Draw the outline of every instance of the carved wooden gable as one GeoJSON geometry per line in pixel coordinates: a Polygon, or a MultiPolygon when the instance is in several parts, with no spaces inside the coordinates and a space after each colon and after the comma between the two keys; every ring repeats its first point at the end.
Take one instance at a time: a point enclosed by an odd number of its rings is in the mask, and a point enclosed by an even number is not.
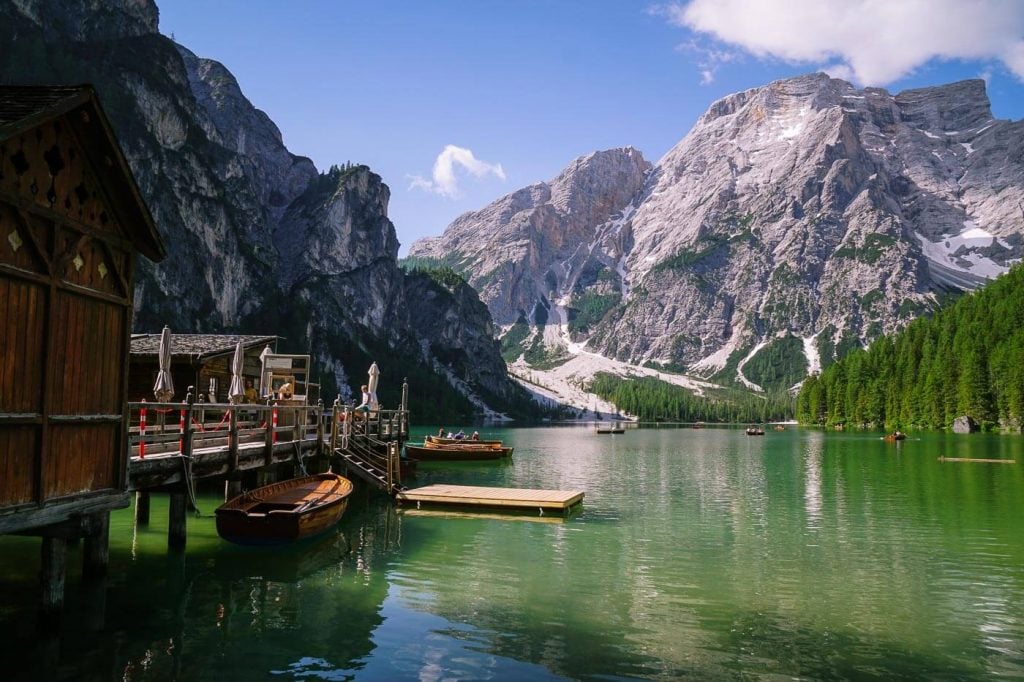
{"type": "MultiPolygon", "coordinates": [[[[131,246],[124,230],[119,224],[99,181],[66,118],[62,116],[0,142],[0,192],[18,198],[18,204],[0,205],[0,262],[59,278],[69,283],[121,298],[128,298],[127,281],[131,246]],[[56,231],[48,229],[45,223],[56,225],[56,231]]],[[[87,116],[87,111],[70,111],[69,116],[87,116]]]]}

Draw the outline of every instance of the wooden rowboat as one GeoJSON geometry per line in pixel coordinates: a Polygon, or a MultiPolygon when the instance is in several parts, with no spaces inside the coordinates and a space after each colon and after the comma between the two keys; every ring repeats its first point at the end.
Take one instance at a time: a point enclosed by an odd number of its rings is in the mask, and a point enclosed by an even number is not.
{"type": "Polygon", "coordinates": [[[514,448],[491,445],[474,446],[470,445],[446,445],[427,442],[419,445],[409,443],[405,445],[407,457],[413,460],[428,461],[455,461],[492,460],[511,456],[514,448]]]}
{"type": "Polygon", "coordinates": [[[470,438],[456,439],[442,438],[437,436],[429,435],[425,437],[425,443],[432,443],[444,445],[490,445],[503,446],[502,440],[474,440],[470,438]]]}
{"type": "Polygon", "coordinates": [[[277,545],[290,543],[328,530],[338,522],[345,510],[354,485],[347,479],[334,473],[324,473],[280,482],[249,491],[221,505],[216,511],[216,529],[222,538],[241,545],[277,545]]]}
{"type": "Polygon", "coordinates": [[[751,436],[765,436],[765,430],[757,427],[750,427],[746,429],[746,435],[751,436]]]}

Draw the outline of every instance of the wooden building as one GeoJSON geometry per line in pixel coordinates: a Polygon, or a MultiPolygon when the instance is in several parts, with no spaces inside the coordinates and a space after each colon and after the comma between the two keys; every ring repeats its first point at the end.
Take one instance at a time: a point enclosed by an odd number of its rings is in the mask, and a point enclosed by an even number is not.
{"type": "MultiPolygon", "coordinates": [[[[255,387],[259,386],[261,370],[260,354],[269,346],[273,351],[277,346],[277,336],[194,334],[171,334],[172,359],[170,369],[175,389],[174,401],[184,401],[189,386],[195,387],[194,400],[202,395],[205,402],[227,403],[232,375],[231,364],[237,343],[241,342],[245,353],[243,377],[252,381],[255,387]]],[[[158,353],[161,333],[132,335],[129,372],[128,397],[129,401],[154,400],[153,388],[159,368],[158,353]]]]}
{"type": "MultiPolygon", "coordinates": [[[[75,537],[77,529],[98,539],[86,556],[100,552],[105,563],[108,510],[126,505],[126,389],[136,253],[158,262],[165,256],[165,248],[92,86],[28,87],[0,86],[0,533],[28,532],[46,537],[75,537]]],[[[44,568],[61,558],[46,555],[64,549],[44,543],[44,568]]]]}

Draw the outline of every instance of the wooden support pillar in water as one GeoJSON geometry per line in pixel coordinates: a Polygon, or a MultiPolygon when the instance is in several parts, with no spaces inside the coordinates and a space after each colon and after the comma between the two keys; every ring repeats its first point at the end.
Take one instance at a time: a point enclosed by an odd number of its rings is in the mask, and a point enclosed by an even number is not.
{"type": "Polygon", "coordinates": [[[225,482],[225,492],[224,494],[225,502],[238,496],[242,493],[242,480],[237,480],[227,479],[225,482]]]}
{"type": "Polygon", "coordinates": [[[97,580],[105,576],[109,561],[109,532],[110,512],[103,512],[93,516],[93,526],[90,533],[85,540],[84,546],[82,575],[85,580],[97,580]]]}
{"type": "Polygon", "coordinates": [[[148,525],[150,520],[150,493],[141,491],[137,491],[135,495],[135,513],[134,520],[136,525],[148,525]]]}
{"type": "Polygon", "coordinates": [[[276,467],[267,467],[259,471],[257,479],[257,485],[260,487],[274,483],[278,481],[277,471],[276,467]]]}
{"type": "Polygon", "coordinates": [[[43,537],[41,553],[41,611],[44,620],[51,620],[59,614],[63,608],[66,567],[67,545],[67,539],[59,537],[43,537]]]}
{"type": "Polygon", "coordinates": [[[169,494],[168,547],[172,549],[182,549],[186,546],[187,532],[187,519],[188,501],[185,492],[176,492],[169,494]]]}

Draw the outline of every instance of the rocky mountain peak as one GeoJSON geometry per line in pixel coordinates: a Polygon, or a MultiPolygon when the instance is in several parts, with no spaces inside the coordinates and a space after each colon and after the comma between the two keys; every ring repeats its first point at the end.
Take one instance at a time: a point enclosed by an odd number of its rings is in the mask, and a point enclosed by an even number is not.
{"type": "Polygon", "coordinates": [[[818,73],[773,82],[714,102],[690,132],[627,192],[609,191],[607,168],[593,176],[584,170],[591,157],[580,157],[550,184],[553,199],[525,214],[498,211],[503,200],[454,222],[424,253],[444,254],[465,268],[498,321],[511,322],[516,310],[534,311],[529,320],[545,325],[544,340],[574,352],[584,349],[627,363],[684,369],[756,387],[783,383],[934,308],[940,292],[974,288],[1024,256],[1024,123],[993,120],[983,81],[974,80],[892,94],[877,88],[858,89],[844,81],[818,73]],[[556,197],[563,175],[571,184],[565,195],[580,201],[607,201],[589,208],[556,197]],[[765,367],[791,368],[771,377],[765,367]],[[535,229],[511,230],[517,224],[535,229]]]}
{"type": "Polygon", "coordinates": [[[902,120],[915,128],[946,132],[966,131],[993,120],[992,112],[985,81],[980,79],[971,79],[940,86],[908,90],[900,93],[893,99],[900,111],[902,120]]]}
{"type": "Polygon", "coordinates": [[[543,317],[550,300],[566,287],[569,263],[588,259],[607,226],[625,212],[646,182],[651,166],[635,148],[627,147],[591,153],[575,159],[554,180],[535,184],[501,198],[482,210],[461,215],[440,238],[419,240],[410,247],[410,257],[451,265],[465,275],[480,292],[498,323],[511,324],[521,317],[543,317]]]}

